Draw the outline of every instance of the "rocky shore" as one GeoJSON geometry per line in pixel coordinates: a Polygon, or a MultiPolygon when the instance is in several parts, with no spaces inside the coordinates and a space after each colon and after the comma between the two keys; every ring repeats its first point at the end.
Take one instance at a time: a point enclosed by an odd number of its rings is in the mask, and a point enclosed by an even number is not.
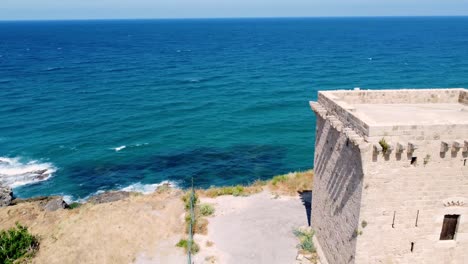
{"type": "MultiPolygon", "coordinates": [[[[60,209],[64,209],[69,208],[69,204],[60,196],[42,196],[24,199],[15,197],[11,188],[9,187],[0,185],[0,207],[12,206],[18,204],[32,202],[36,202],[40,205],[47,211],[54,211],[60,209]]],[[[120,191],[109,191],[103,193],[92,196],[85,202],[87,203],[98,204],[118,201],[129,197],[132,192],[120,191]]]]}

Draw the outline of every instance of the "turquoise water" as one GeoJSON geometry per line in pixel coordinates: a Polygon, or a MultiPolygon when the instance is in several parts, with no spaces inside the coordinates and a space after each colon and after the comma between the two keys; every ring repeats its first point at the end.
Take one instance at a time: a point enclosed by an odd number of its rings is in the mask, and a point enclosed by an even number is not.
{"type": "Polygon", "coordinates": [[[15,195],[22,197],[53,194],[69,195],[73,199],[79,199],[101,190],[128,188],[146,190],[163,181],[170,181],[182,187],[187,187],[192,176],[199,187],[251,182],[291,171],[312,168],[315,118],[308,105],[308,100],[316,100],[317,90],[362,88],[443,87],[466,87],[468,83],[468,17],[427,18],[357,18],[167,20],[11,22],[0,22],[0,158],[0,174],[6,183],[15,187],[15,195]],[[36,178],[42,172],[45,179],[36,178]]]}

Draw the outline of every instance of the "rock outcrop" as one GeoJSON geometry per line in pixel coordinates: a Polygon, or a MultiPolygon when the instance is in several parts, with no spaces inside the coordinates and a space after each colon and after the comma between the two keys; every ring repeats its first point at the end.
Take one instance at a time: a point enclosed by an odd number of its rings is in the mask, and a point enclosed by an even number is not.
{"type": "Polygon", "coordinates": [[[42,207],[47,211],[55,211],[60,209],[64,209],[68,207],[68,204],[64,201],[62,197],[53,197],[42,207]]]}
{"type": "Polygon", "coordinates": [[[13,193],[11,188],[6,186],[1,186],[0,184],[0,207],[4,207],[10,205],[13,199],[13,193]]]}
{"type": "Polygon", "coordinates": [[[47,211],[56,211],[56,210],[68,208],[68,204],[63,200],[63,197],[59,196],[37,196],[39,197],[25,198],[26,199],[19,198],[15,198],[12,202],[11,200],[11,205],[17,205],[23,203],[36,203],[42,208],[47,211]]]}
{"type": "Polygon", "coordinates": [[[120,191],[108,191],[110,192],[105,192],[101,194],[95,195],[88,199],[88,202],[96,204],[107,203],[116,201],[124,199],[130,196],[130,192],[120,191]]]}

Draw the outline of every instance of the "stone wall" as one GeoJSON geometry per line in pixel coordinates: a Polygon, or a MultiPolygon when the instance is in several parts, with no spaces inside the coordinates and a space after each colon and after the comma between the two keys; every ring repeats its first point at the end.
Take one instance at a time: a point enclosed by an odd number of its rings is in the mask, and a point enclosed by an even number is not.
{"type": "Polygon", "coordinates": [[[468,136],[468,126],[465,124],[440,125],[408,126],[372,126],[368,124],[355,115],[355,109],[353,104],[396,104],[400,103],[407,104],[415,103],[419,104],[428,103],[457,103],[468,104],[468,90],[460,88],[454,89],[444,89],[392,90],[377,90],[355,91],[344,90],[319,92],[317,103],[321,105],[328,113],[328,115],[340,121],[344,127],[349,127],[356,133],[365,138],[369,137],[378,136],[396,135],[401,137],[405,140],[424,140],[437,139],[443,133],[462,138],[468,136]]]}
{"type": "Polygon", "coordinates": [[[346,127],[352,127],[355,132],[362,136],[368,135],[369,131],[369,126],[364,122],[357,117],[352,113],[353,107],[344,102],[336,102],[337,97],[335,97],[335,94],[326,94],[323,92],[319,92],[318,98],[318,102],[328,113],[330,115],[337,119],[346,127]]]}
{"type": "Polygon", "coordinates": [[[318,92],[327,96],[331,94],[338,100],[351,104],[412,104],[435,103],[454,103],[459,102],[459,98],[462,88],[457,88],[453,89],[409,89],[387,90],[359,90],[361,91],[346,90],[318,92]]]}
{"type": "Polygon", "coordinates": [[[357,239],[356,254],[356,263],[450,263],[457,264],[468,263],[468,153],[461,148],[457,151],[448,150],[441,153],[441,146],[440,141],[415,141],[419,148],[413,153],[408,155],[406,151],[399,155],[394,151],[384,155],[380,152],[377,156],[370,145],[363,154],[363,164],[364,172],[362,200],[359,224],[360,234],[357,239]],[[445,214],[457,214],[461,215],[455,240],[439,241],[443,219],[445,214]],[[410,164],[412,156],[417,158],[415,164],[410,164]],[[410,250],[413,242],[413,251],[410,250]]]}
{"type": "Polygon", "coordinates": [[[356,230],[358,225],[361,200],[362,182],[363,178],[360,150],[356,145],[351,143],[345,134],[333,127],[330,121],[317,113],[317,125],[315,150],[315,175],[313,191],[312,216],[312,225],[316,233],[316,238],[323,254],[331,264],[348,263],[354,263],[356,242],[356,230]]]}

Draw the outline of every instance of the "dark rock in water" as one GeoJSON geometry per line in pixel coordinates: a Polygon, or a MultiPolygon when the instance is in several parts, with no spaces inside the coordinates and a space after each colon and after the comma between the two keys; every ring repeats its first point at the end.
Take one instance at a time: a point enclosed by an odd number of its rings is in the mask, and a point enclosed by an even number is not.
{"type": "Polygon", "coordinates": [[[40,170],[32,171],[29,173],[33,174],[36,174],[41,175],[48,171],[47,169],[44,169],[40,170]]]}
{"type": "Polygon", "coordinates": [[[88,199],[88,202],[95,203],[95,204],[106,203],[112,202],[124,199],[130,196],[130,194],[129,192],[121,191],[109,191],[111,192],[107,192],[100,194],[96,195],[88,199]]]}
{"type": "Polygon", "coordinates": [[[13,193],[11,188],[10,187],[2,186],[0,184],[0,207],[4,207],[10,205],[13,199],[13,193]]]}
{"type": "Polygon", "coordinates": [[[41,174],[35,178],[38,180],[42,180],[50,176],[50,174],[46,173],[42,174],[41,174]]]}
{"type": "Polygon", "coordinates": [[[51,197],[51,199],[47,201],[47,203],[42,207],[47,211],[55,211],[60,209],[64,209],[68,207],[68,204],[64,201],[62,197],[51,197]]]}

